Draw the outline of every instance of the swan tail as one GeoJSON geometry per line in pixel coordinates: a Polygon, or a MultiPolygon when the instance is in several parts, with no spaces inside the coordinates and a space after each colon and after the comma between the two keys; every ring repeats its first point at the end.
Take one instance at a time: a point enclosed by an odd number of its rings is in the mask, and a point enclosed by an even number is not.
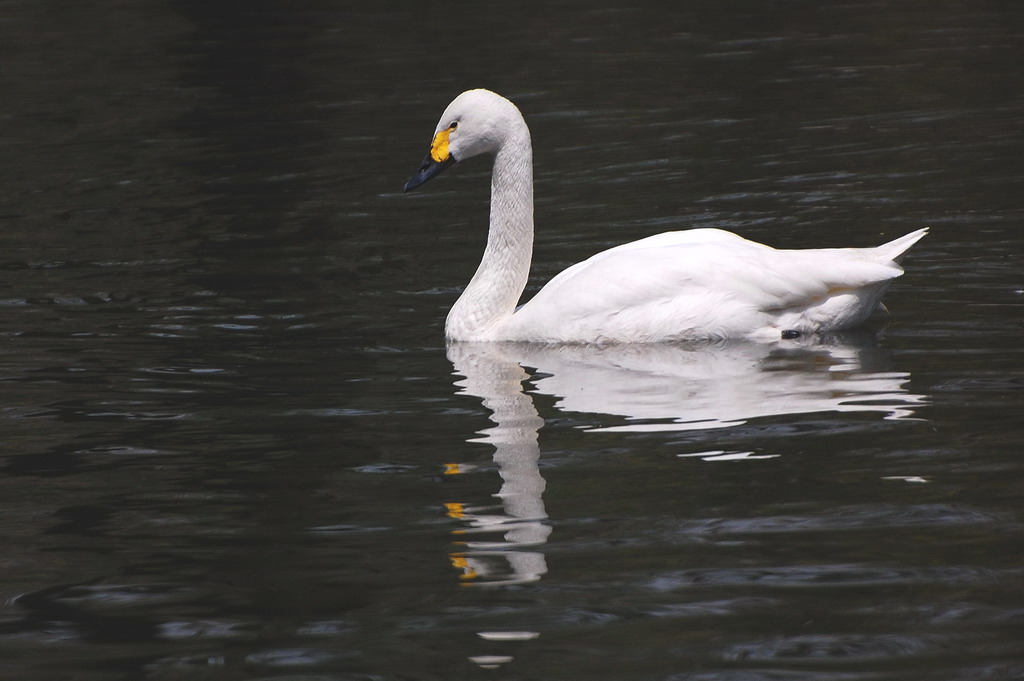
{"type": "Polygon", "coordinates": [[[885,259],[900,263],[907,250],[928,233],[929,228],[925,227],[912,232],[879,246],[875,249],[877,253],[885,259]]]}

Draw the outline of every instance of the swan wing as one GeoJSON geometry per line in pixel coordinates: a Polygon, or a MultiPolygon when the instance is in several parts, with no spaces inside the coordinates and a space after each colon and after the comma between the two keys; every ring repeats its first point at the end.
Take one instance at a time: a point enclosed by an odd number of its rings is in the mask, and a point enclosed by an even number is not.
{"type": "Polygon", "coordinates": [[[866,306],[868,314],[877,304],[877,297],[862,298],[857,292],[878,290],[878,298],[889,281],[903,273],[899,266],[870,249],[834,249],[778,250],[720,230],[700,229],[661,234],[604,251],[556,276],[509,320],[505,333],[522,340],[656,341],[700,337],[734,337],[783,323],[788,328],[828,326],[829,315],[848,315],[866,306]],[[839,296],[852,296],[840,306],[825,304],[839,296]],[[814,318],[802,320],[810,309],[815,309],[814,318]]]}

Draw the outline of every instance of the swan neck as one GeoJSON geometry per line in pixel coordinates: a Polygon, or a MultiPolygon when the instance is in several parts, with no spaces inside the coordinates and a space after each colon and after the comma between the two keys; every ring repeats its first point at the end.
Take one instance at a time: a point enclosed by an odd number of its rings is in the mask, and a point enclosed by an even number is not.
{"type": "Polygon", "coordinates": [[[477,271],[450,313],[446,325],[446,335],[452,340],[493,340],[501,323],[511,317],[528,280],[532,254],[534,232],[532,150],[529,132],[522,118],[518,117],[517,125],[511,126],[505,139],[495,154],[492,174],[489,230],[486,248],[477,271]]]}

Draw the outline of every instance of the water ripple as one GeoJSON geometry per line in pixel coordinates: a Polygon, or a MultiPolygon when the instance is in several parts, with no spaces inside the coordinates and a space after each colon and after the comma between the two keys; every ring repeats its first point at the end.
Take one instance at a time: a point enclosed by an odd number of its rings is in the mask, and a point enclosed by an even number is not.
{"type": "Polygon", "coordinates": [[[832,659],[869,660],[893,657],[904,657],[921,654],[931,650],[939,650],[943,648],[938,639],[931,640],[921,637],[890,635],[802,635],[742,643],[728,647],[723,655],[726,660],[791,660],[832,659]]]}
{"type": "Polygon", "coordinates": [[[655,591],[671,591],[687,587],[733,585],[765,587],[842,587],[872,585],[929,584],[960,585],[997,582],[1020,578],[1024,573],[1024,569],[1002,570],[974,567],[956,567],[914,568],[860,564],[824,564],[816,565],[720,569],[714,568],[684,570],[662,573],[647,581],[648,587],[655,591]]]}

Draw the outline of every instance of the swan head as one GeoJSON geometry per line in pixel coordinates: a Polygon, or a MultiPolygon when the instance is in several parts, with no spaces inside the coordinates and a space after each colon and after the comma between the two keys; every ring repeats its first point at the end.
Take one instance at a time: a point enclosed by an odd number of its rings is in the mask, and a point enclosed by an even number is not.
{"type": "Polygon", "coordinates": [[[429,151],[418,169],[403,188],[407,192],[433,178],[455,163],[477,155],[497,153],[513,131],[525,131],[526,127],[520,112],[512,102],[489,90],[476,89],[463,92],[450,103],[437,124],[429,151]]]}

